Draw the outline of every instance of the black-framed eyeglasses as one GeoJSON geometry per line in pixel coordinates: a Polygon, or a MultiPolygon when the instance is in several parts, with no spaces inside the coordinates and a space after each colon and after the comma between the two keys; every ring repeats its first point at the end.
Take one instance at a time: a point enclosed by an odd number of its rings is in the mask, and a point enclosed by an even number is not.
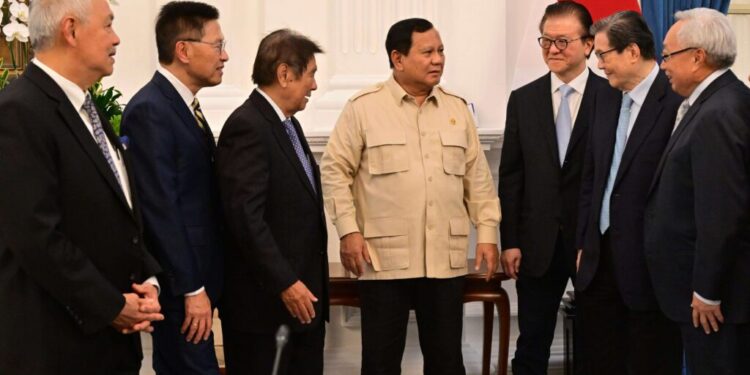
{"type": "Polygon", "coordinates": [[[595,52],[595,55],[599,61],[603,61],[604,57],[606,54],[614,51],[618,49],[616,47],[602,52],[595,52]]]}
{"type": "Polygon", "coordinates": [[[557,49],[561,51],[567,48],[567,47],[571,42],[583,39],[583,36],[575,39],[563,39],[565,38],[557,39],[552,39],[542,36],[537,39],[540,46],[544,49],[549,49],[553,43],[557,49]]]}
{"type": "Polygon", "coordinates": [[[179,41],[185,42],[200,43],[209,45],[213,47],[219,53],[225,52],[226,50],[227,41],[223,40],[218,42],[208,42],[200,40],[194,39],[185,39],[179,41]]]}
{"type": "Polygon", "coordinates": [[[663,62],[669,61],[673,56],[687,51],[697,49],[697,47],[688,47],[674,52],[668,53],[670,52],[664,52],[661,57],[663,62]]]}

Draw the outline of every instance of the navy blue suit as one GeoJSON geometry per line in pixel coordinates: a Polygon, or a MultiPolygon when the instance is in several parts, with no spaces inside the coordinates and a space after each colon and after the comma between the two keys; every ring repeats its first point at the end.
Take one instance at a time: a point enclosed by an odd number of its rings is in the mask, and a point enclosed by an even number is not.
{"type": "Polygon", "coordinates": [[[159,374],[216,373],[217,367],[212,340],[196,344],[187,343],[178,330],[184,319],[184,295],[204,287],[214,307],[221,295],[223,278],[222,217],[214,169],[214,156],[215,144],[210,129],[201,129],[191,111],[172,84],[158,71],[149,83],[138,92],[127,105],[122,122],[122,133],[128,137],[137,173],[136,184],[142,206],[147,246],[163,266],[164,271],[159,278],[162,289],[160,297],[166,320],[155,326],[154,341],[154,366],[159,374]]]}
{"type": "Polygon", "coordinates": [[[579,330],[580,357],[575,361],[586,369],[582,374],[627,374],[629,366],[631,373],[666,374],[679,374],[681,359],[679,329],[663,316],[659,311],[646,264],[644,248],[644,215],[648,190],[659,160],[670,137],[678,108],[683,98],[672,91],[666,75],[660,71],[651,85],[628,137],[614,183],[610,203],[610,224],[607,235],[600,234],[600,214],[614,153],[616,134],[623,92],[613,88],[599,90],[595,100],[583,172],[580,200],[577,248],[584,249],[576,277],[577,323],[579,330]]]}
{"type": "Polygon", "coordinates": [[[683,341],[692,374],[746,374],[750,369],[750,357],[746,354],[750,343],[750,284],[747,280],[750,264],[750,90],[729,70],[707,86],[687,112],[672,136],[659,163],[650,191],[646,213],[645,242],[646,258],[659,306],[669,318],[682,324],[683,341]],[[691,325],[691,306],[693,291],[708,300],[721,300],[721,310],[725,320],[718,333],[706,334],[691,325]]]}

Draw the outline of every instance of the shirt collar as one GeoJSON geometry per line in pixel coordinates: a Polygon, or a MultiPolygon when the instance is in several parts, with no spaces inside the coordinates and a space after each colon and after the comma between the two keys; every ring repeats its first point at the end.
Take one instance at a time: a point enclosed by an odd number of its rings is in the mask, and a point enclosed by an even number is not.
{"type": "Polygon", "coordinates": [[[659,69],[658,64],[654,63],[652,70],[650,72],[637,86],[627,93],[633,101],[633,103],[637,104],[638,106],[642,106],[651,87],[658,73],[659,69]]]}
{"type": "Polygon", "coordinates": [[[258,87],[255,89],[268,101],[278,116],[281,122],[282,122],[286,121],[287,117],[285,116],[283,112],[280,108],[269,95],[268,95],[262,90],[258,87]]]}
{"type": "Polygon", "coordinates": [[[195,98],[195,96],[189,88],[173,74],[167,69],[164,66],[160,65],[157,67],[157,71],[165,77],[172,85],[186,104],[188,107],[192,109],[192,104],[195,98]]]}
{"type": "Polygon", "coordinates": [[[730,69],[726,68],[724,69],[716,70],[705,78],[694,90],[690,95],[687,100],[689,105],[692,106],[704,90],[714,81],[730,69]]]}
{"type": "MultiPolygon", "coordinates": [[[[567,84],[569,86],[573,88],[577,93],[581,94],[583,93],[588,79],[589,73],[589,69],[585,68],[582,73],[581,73],[567,84]]],[[[551,92],[553,93],[557,92],[562,85],[565,84],[555,73],[551,73],[551,92]]]]}
{"type": "Polygon", "coordinates": [[[64,77],[36,58],[31,61],[45,72],[62,90],[73,106],[78,111],[80,111],[84,104],[87,94],[87,92],[83,90],[76,84],[64,77]]]}
{"type": "MultiPolygon", "coordinates": [[[[401,86],[395,79],[392,74],[385,83],[385,87],[389,90],[395,101],[397,105],[401,105],[403,101],[408,99],[414,102],[414,97],[406,92],[401,86]]],[[[425,100],[425,102],[433,101],[437,105],[439,105],[437,85],[431,89],[430,93],[425,100]]]]}

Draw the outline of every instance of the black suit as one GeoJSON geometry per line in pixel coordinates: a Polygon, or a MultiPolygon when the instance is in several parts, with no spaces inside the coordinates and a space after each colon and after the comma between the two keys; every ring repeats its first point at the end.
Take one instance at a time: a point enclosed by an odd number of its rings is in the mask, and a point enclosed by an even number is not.
{"type": "Polygon", "coordinates": [[[274,334],[281,323],[289,325],[292,331],[289,353],[284,362],[292,373],[322,373],[322,352],[324,324],[328,317],[327,229],[324,216],[318,168],[298,122],[293,118],[294,126],[314,172],[315,186],[311,185],[281,121],[271,105],[259,92],[254,91],[248,100],[229,117],[221,133],[216,156],[222,200],[232,238],[226,258],[225,296],[220,309],[224,329],[228,370],[243,373],[247,368],[259,373],[270,373],[274,347],[274,334]],[[314,304],[316,317],[310,325],[303,325],[288,312],[280,297],[281,293],[298,280],[302,281],[319,300],[314,304]]]}
{"type": "Polygon", "coordinates": [[[546,371],[559,303],[569,278],[575,275],[575,241],[581,174],[589,124],[589,114],[592,109],[593,98],[600,89],[608,86],[607,81],[590,71],[568,146],[565,159],[561,165],[559,158],[551,91],[551,72],[512,92],[509,99],[500,168],[499,191],[503,218],[500,227],[502,249],[520,248],[522,255],[519,278],[516,284],[519,298],[519,321],[520,335],[513,364],[514,374],[541,373],[546,371]]]}
{"type": "MultiPolygon", "coordinates": [[[[122,335],[110,326],[125,304],[123,293],[132,292],[131,283],[142,282],[159,271],[158,263],[144,249],[137,205],[131,210],[115,176],[79,114],[59,86],[35,64],[30,63],[24,75],[0,93],[0,236],[5,244],[0,249],[0,320],[3,326],[0,336],[0,374],[138,374],[142,357],[139,335],[122,335]]],[[[109,140],[124,158],[131,179],[128,156],[103,116],[102,124],[109,140]]]]}
{"type": "Polygon", "coordinates": [[[682,324],[684,344],[692,374],[744,374],[750,371],[747,349],[750,345],[750,283],[746,282],[750,269],[750,141],[750,91],[732,72],[726,72],[710,84],[699,96],[687,112],[672,136],[659,163],[650,192],[646,214],[645,244],[647,262],[659,305],[669,318],[682,324]],[[708,300],[721,300],[721,308],[725,321],[719,332],[706,335],[691,326],[691,300],[694,291],[708,300]]]}
{"type": "Polygon", "coordinates": [[[671,90],[668,79],[663,72],[658,72],[640,109],[627,139],[615,180],[610,200],[610,225],[605,236],[600,231],[600,215],[611,168],[623,92],[612,88],[600,90],[596,96],[589,139],[584,164],[581,192],[578,248],[583,250],[580,267],[576,276],[577,325],[580,348],[575,365],[583,365],[584,374],[679,374],[681,365],[681,348],[678,328],[661,314],[658,308],[646,265],[643,240],[644,214],[648,190],[659,160],[671,134],[677,111],[682,98],[671,90]]]}
{"type": "Polygon", "coordinates": [[[210,128],[201,129],[191,111],[172,84],[158,71],[149,83],[136,93],[128,104],[123,116],[122,133],[128,137],[134,164],[138,172],[136,184],[142,206],[147,246],[163,266],[164,271],[160,278],[162,289],[160,300],[166,320],[155,324],[153,365],[158,374],[218,374],[218,365],[214,349],[213,337],[195,344],[185,342],[186,334],[179,333],[185,317],[185,295],[204,287],[213,306],[219,301],[223,279],[223,254],[221,232],[222,215],[213,164],[215,145],[210,128]]]}

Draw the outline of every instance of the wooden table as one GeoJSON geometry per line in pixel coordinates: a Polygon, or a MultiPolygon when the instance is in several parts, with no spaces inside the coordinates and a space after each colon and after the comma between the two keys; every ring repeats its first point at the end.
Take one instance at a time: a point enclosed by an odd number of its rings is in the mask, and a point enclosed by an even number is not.
{"type": "MultiPolygon", "coordinates": [[[[490,375],[490,363],[494,317],[494,309],[497,309],[499,317],[499,336],[500,344],[498,350],[498,375],[507,375],[507,370],[510,324],[510,311],[508,295],[501,285],[501,281],[509,279],[504,273],[500,272],[495,273],[489,282],[485,281],[486,267],[477,272],[473,271],[474,259],[469,259],[470,273],[466,278],[466,284],[464,294],[464,302],[482,302],[484,310],[483,348],[482,359],[482,375],[490,375]]],[[[329,263],[330,287],[330,305],[359,307],[360,303],[356,280],[349,277],[349,273],[344,269],[341,263],[329,263]]]]}

